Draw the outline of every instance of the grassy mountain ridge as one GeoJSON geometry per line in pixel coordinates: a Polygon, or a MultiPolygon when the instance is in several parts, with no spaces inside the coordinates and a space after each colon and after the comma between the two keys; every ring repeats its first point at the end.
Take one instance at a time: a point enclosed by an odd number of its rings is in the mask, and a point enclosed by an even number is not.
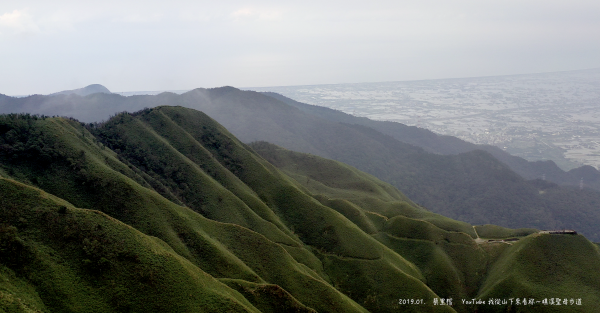
{"type": "MultiPolygon", "coordinates": [[[[409,127],[388,124],[380,131],[373,129],[379,122],[368,123],[346,116],[342,122],[327,120],[334,113],[305,112],[272,97],[253,92],[239,90],[232,87],[210,89],[197,89],[181,95],[166,93],[155,96],[137,96],[127,97],[98,93],[84,97],[67,96],[15,98],[5,97],[0,102],[1,112],[21,110],[53,115],[59,112],[73,115],[88,121],[106,118],[115,112],[125,110],[133,111],[161,105],[178,105],[202,110],[223,125],[243,142],[263,140],[291,149],[341,161],[378,177],[398,188],[413,200],[433,211],[457,219],[478,224],[494,224],[515,228],[530,227],[547,229],[562,228],[574,228],[597,242],[600,234],[597,226],[600,220],[600,214],[595,203],[600,202],[600,192],[587,189],[577,193],[573,188],[560,187],[540,182],[524,180],[488,153],[471,151],[455,155],[436,155],[416,146],[404,143],[395,138],[405,133],[405,139],[414,137],[451,147],[460,147],[464,144],[420,133],[409,127]]],[[[145,179],[157,189],[168,190],[160,186],[164,181],[145,179]]],[[[176,199],[177,195],[162,194],[169,199],[176,199]]],[[[549,168],[546,177],[550,180],[549,168]]]]}
{"type": "MultiPolygon", "coordinates": [[[[379,285],[382,289],[401,280],[407,280],[405,292],[430,299],[436,295],[420,279],[419,270],[400,256],[391,252],[342,216],[299,190],[272,166],[248,150],[215,122],[205,124],[210,135],[194,137],[200,142],[213,145],[200,145],[210,151],[221,167],[214,167],[213,171],[239,170],[238,175],[248,182],[245,187],[253,190],[272,214],[292,226],[306,243],[276,227],[255,227],[258,233],[246,228],[261,224],[276,226],[271,222],[266,222],[257,214],[246,214],[246,219],[236,221],[244,225],[207,219],[203,215],[214,218],[239,215],[236,210],[246,209],[244,201],[233,201],[234,194],[222,191],[223,185],[206,178],[196,192],[203,200],[205,211],[191,206],[197,198],[180,198],[190,206],[183,207],[161,196],[147,182],[144,174],[160,182],[164,177],[149,171],[150,167],[136,167],[126,159],[125,150],[117,149],[113,151],[100,142],[109,135],[95,137],[75,121],[53,118],[41,119],[13,116],[6,127],[18,124],[24,119],[29,127],[23,130],[34,134],[41,128],[50,140],[40,142],[41,149],[33,146],[22,151],[14,149],[22,144],[27,147],[30,143],[2,138],[6,153],[2,157],[4,172],[21,180],[41,187],[79,207],[101,210],[150,236],[157,237],[180,256],[213,277],[242,280],[255,284],[273,284],[279,286],[303,304],[320,311],[360,311],[365,310],[333,287],[319,257],[366,260],[350,264],[348,268],[367,273],[359,266],[365,262],[377,264],[379,274],[398,278],[379,285]],[[55,154],[50,154],[50,166],[41,168],[20,155],[29,155],[30,159],[39,158],[41,151],[50,146],[59,149],[55,154]],[[212,204],[232,214],[210,215],[208,209],[212,204]],[[220,143],[224,148],[219,152],[220,143]]],[[[147,158],[167,158],[174,168],[169,177],[178,179],[177,186],[194,189],[193,180],[202,176],[199,170],[187,177],[176,174],[189,170],[190,161],[180,164],[175,160],[183,155],[172,146],[160,146],[166,139],[150,128],[154,119],[167,116],[170,108],[145,111],[137,116],[125,115],[116,117],[113,122],[124,127],[119,133],[118,140],[129,141],[142,134],[151,150],[146,151],[147,158]]],[[[191,119],[207,120],[206,116],[199,112],[190,117],[191,110],[182,113],[191,119]]],[[[391,305],[385,296],[384,312],[391,305]]],[[[356,294],[355,299],[360,300],[368,294],[356,294]]],[[[171,194],[177,194],[177,190],[165,183],[172,190],[171,194]]],[[[382,305],[378,302],[365,304],[361,305],[382,305]]],[[[280,294],[265,293],[265,297],[280,294]]],[[[30,137],[22,134],[22,141],[30,137]]],[[[257,303],[266,301],[258,297],[257,303]]],[[[283,230],[290,226],[280,225],[283,230]]]]}
{"type": "MultiPolygon", "coordinates": [[[[544,307],[544,311],[553,312],[558,312],[567,310],[571,312],[590,312],[594,310],[599,300],[599,294],[595,291],[600,285],[600,281],[597,276],[600,265],[593,256],[600,255],[598,247],[590,243],[581,236],[561,236],[546,234],[535,234],[521,240],[505,251],[491,269],[490,273],[480,292],[481,296],[485,298],[497,298],[514,299],[520,297],[532,298],[540,301],[545,298],[560,298],[561,300],[582,299],[582,306],[567,306],[568,310],[557,306],[544,307]],[[580,251],[585,251],[586,257],[581,258],[580,251]],[[563,262],[566,258],[570,262],[563,262]],[[563,275],[567,272],[572,274],[563,275]]],[[[544,304],[531,306],[520,306],[520,312],[539,312],[544,304]]],[[[489,312],[504,312],[505,308],[495,308],[489,312]]]]}
{"type": "MultiPolygon", "coordinates": [[[[439,296],[467,299],[485,299],[531,297],[540,300],[551,297],[584,298],[586,303],[581,307],[550,308],[550,311],[571,311],[592,312],[596,296],[589,292],[598,287],[597,274],[598,263],[597,248],[581,236],[563,235],[539,235],[535,229],[512,230],[492,225],[472,226],[437,215],[418,208],[413,208],[412,218],[407,216],[406,211],[395,215],[387,213],[391,218],[379,215],[383,221],[372,235],[419,267],[426,278],[427,283],[439,296]],[[570,285],[575,279],[566,276],[569,272],[577,273],[584,284],[585,292],[579,293],[577,287],[570,285]],[[515,244],[492,242],[485,242],[491,238],[523,238],[515,244]],[[579,249],[589,256],[582,259],[578,256],[566,257],[561,253],[576,253],[579,249]],[[486,239],[477,243],[472,238],[480,236],[486,239]],[[537,241],[538,236],[546,241],[542,247],[537,241]],[[478,231],[471,236],[467,235],[467,229],[478,231]],[[561,286],[561,291],[553,291],[553,286],[561,286]],[[586,266],[585,270],[577,268],[580,263],[586,266]],[[562,246],[568,242],[573,243],[572,247],[562,246]],[[568,293],[562,292],[563,288],[570,288],[568,293]],[[544,278],[543,284],[539,282],[539,276],[544,278]],[[527,254],[515,259],[515,255],[527,254]],[[510,286],[517,286],[517,292],[510,286]]],[[[252,143],[251,147],[312,192],[324,203],[341,203],[339,211],[352,220],[360,221],[365,215],[382,209],[366,202],[361,206],[352,204],[358,202],[352,194],[338,191],[335,187],[337,178],[355,170],[341,163],[291,151],[263,142],[252,143]]],[[[373,188],[373,184],[383,184],[371,175],[365,175],[359,189],[354,189],[354,193],[361,193],[367,197],[385,200],[388,196],[373,188]]],[[[498,311],[515,310],[517,306],[457,305],[454,309],[470,311],[498,311]]],[[[548,310],[539,306],[524,309],[534,312],[548,310]]],[[[387,200],[393,202],[403,200],[387,200]]]]}
{"type": "MultiPolygon", "coordinates": [[[[500,281],[497,276],[488,276],[498,259],[513,247],[503,243],[479,243],[473,226],[424,210],[386,182],[339,162],[289,151],[264,143],[245,145],[222,126],[202,112],[180,107],[160,107],[131,114],[123,113],[102,124],[86,125],[74,120],[23,115],[0,115],[0,239],[1,307],[23,312],[31,308],[40,311],[207,311],[394,312],[470,312],[475,308],[457,302],[453,307],[432,305],[434,298],[479,297],[484,282],[500,281]],[[424,305],[401,305],[399,299],[424,299],[424,305]],[[145,301],[145,295],[152,295],[157,301],[145,301]],[[190,285],[191,293],[183,287],[190,285]]],[[[556,278],[571,277],[572,264],[559,268],[556,278]]],[[[581,257],[590,257],[590,264],[600,264],[598,256],[587,249],[581,257]]],[[[488,236],[510,231],[501,228],[488,230],[488,236]]],[[[600,290],[583,280],[581,287],[600,290]]],[[[515,283],[528,283],[528,276],[522,276],[515,283]]],[[[564,239],[586,241],[579,236],[564,239]]],[[[571,278],[575,287],[580,276],[571,278]]],[[[529,233],[514,234],[521,238],[529,233]]]]}
{"type": "MultiPolygon", "coordinates": [[[[181,109],[165,107],[155,111],[164,118],[168,116],[171,120],[176,120],[181,129],[186,129],[192,138],[197,138],[221,163],[225,167],[233,172],[259,195],[264,202],[274,207],[279,216],[291,226],[304,242],[318,249],[317,256],[328,259],[342,258],[351,263],[349,267],[364,272],[371,267],[359,269],[365,262],[382,263],[377,267],[379,273],[397,276],[396,281],[407,275],[397,271],[403,271],[409,274],[408,278],[412,285],[419,284],[418,280],[421,276],[416,268],[397,255],[392,253],[368,236],[361,235],[360,229],[348,221],[341,224],[334,222],[339,218],[335,211],[323,206],[312,198],[304,194],[290,183],[282,184],[287,179],[269,164],[245,150],[243,145],[231,136],[221,137],[207,136],[204,130],[205,126],[210,129],[210,123],[202,123],[202,128],[195,124],[207,117],[199,112],[188,112],[181,114],[181,109]],[[308,211],[306,207],[315,207],[308,211]],[[308,229],[305,225],[312,225],[308,229]],[[274,181],[273,177],[279,178],[274,181]],[[355,259],[360,261],[351,261],[355,259]]],[[[383,290],[395,290],[386,283],[379,282],[378,287],[383,290]]],[[[155,119],[152,112],[146,115],[146,121],[155,119]]],[[[186,135],[173,133],[168,136],[182,138],[186,135]]],[[[328,276],[335,280],[334,274],[328,272],[328,276]]],[[[150,155],[152,151],[144,151],[143,155],[150,155]]],[[[226,130],[222,129],[219,134],[227,134],[226,130]]],[[[137,148],[144,147],[137,144],[132,144],[137,148]]],[[[140,163],[140,168],[149,167],[140,163]]],[[[126,132],[118,132],[128,137],[126,132]]],[[[365,297],[369,296],[365,294],[356,296],[365,297]]],[[[325,267],[325,273],[329,268],[325,267]]]]}
{"type": "Polygon", "coordinates": [[[350,206],[369,207],[370,213],[374,213],[387,219],[399,215],[430,221],[443,229],[466,233],[476,238],[475,233],[467,223],[455,221],[445,217],[420,208],[391,185],[383,182],[371,175],[361,172],[354,168],[340,162],[287,150],[265,142],[256,142],[251,144],[251,147],[267,160],[282,170],[313,194],[318,195],[317,199],[322,202],[326,202],[333,208],[343,206],[347,202],[351,202],[350,206]]]}
{"type": "MultiPolygon", "coordinates": [[[[310,302],[317,302],[316,308],[320,310],[331,311],[331,304],[325,304],[328,298],[339,309],[353,311],[355,304],[344,305],[343,302],[353,302],[327,284],[321,277],[316,281],[314,271],[300,265],[289,255],[285,249],[262,236],[254,236],[249,229],[231,224],[225,224],[211,221],[188,209],[174,204],[148,188],[143,188],[128,177],[107,167],[101,158],[94,158],[94,154],[110,153],[110,149],[102,149],[97,145],[84,152],[81,167],[75,174],[64,174],[73,168],[62,168],[58,165],[44,173],[36,172],[38,183],[67,199],[72,203],[104,211],[149,235],[157,237],[164,241],[180,255],[214,276],[235,278],[261,283],[265,281],[256,271],[264,276],[277,275],[280,271],[267,270],[265,264],[257,263],[257,253],[270,260],[273,268],[286,272],[285,279],[276,280],[290,291],[300,282],[313,288],[296,287],[296,297],[299,290],[305,295],[302,300],[310,302]],[[66,188],[57,184],[47,186],[45,177],[61,175],[61,179],[55,182],[67,182],[66,188]],[[316,298],[307,294],[308,291],[317,291],[324,300],[310,300],[316,298]],[[252,238],[253,244],[239,241],[239,237],[252,238]],[[247,250],[258,245],[264,248],[256,250],[247,250]],[[250,260],[254,260],[255,268],[249,268],[250,260]]],[[[77,126],[82,133],[87,132],[81,125],[65,120],[48,119],[36,121],[39,123],[66,124],[66,128],[77,126]]],[[[76,134],[67,132],[64,128],[57,130],[68,136],[63,143],[76,145],[82,141],[72,137],[76,134]]],[[[25,168],[26,164],[20,164],[14,172],[26,179],[25,173],[33,168],[25,168]]]]}

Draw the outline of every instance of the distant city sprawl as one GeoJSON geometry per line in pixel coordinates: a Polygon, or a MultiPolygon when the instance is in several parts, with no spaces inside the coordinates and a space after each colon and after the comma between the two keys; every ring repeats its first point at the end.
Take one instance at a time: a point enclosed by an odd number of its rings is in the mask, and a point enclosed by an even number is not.
{"type": "Polygon", "coordinates": [[[523,75],[394,82],[300,86],[258,88],[255,90],[269,90],[302,102],[333,108],[347,113],[377,120],[387,120],[429,129],[440,134],[455,136],[474,143],[495,145],[512,154],[531,160],[553,160],[561,167],[567,170],[583,164],[599,167],[600,163],[600,105],[600,90],[598,86],[600,69],[523,75]]]}

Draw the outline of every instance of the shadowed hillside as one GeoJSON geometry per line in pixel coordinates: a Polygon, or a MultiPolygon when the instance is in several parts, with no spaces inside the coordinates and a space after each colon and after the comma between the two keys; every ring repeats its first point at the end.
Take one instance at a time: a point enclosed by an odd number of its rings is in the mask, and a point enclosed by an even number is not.
{"type": "Polygon", "coordinates": [[[562,185],[579,186],[580,180],[583,177],[587,187],[594,188],[600,191],[600,172],[591,166],[585,166],[565,172],[552,161],[528,161],[520,157],[513,156],[497,147],[489,145],[480,145],[467,142],[453,136],[441,135],[436,134],[426,129],[410,126],[395,122],[377,121],[362,117],[353,116],[333,109],[302,103],[273,92],[264,92],[263,94],[273,97],[303,111],[331,121],[353,124],[357,124],[369,127],[391,136],[400,141],[420,147],[429,152],[446,155],[463,153],[475,150],[483,150],[488,152],[500,161],[506,164],[514,171],[526,179],[539,179],[543,177],[552,182],[562,185]]]}

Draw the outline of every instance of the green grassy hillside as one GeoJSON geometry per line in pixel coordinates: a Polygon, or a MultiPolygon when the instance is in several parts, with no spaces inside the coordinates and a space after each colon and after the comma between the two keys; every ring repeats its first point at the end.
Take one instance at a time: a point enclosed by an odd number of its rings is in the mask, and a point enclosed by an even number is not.
{"type": "MultiPolygon", "coordinates": [[[[96,137],[76,121],[57,118],[41,118],[26,116],[4,116],[2,167],[6,176],[40,188],[68,202],[68,211],[73,206],[100,211],[159,241],[179,257],[212,277],[221,279],[246,295],[249,290],[266,290],[270,292],[254,292],[248,300],[260,306],[273,301],[272,297],[284,296],[287,300],[280,302],[290,307],[343,312],[371,310],[376,304],[381,311],[393,310],[397,293],[388,291],[399,281],[413,282],[402,292],[407,296],[431,299],[436,295],[421,281],[422,275],[416,267],[378,242],[336,211],[323,205],[300,189],[286,176],[238,141],[223,128],[202,113],[186,109],[160,108],[133,115],[123,114],[92,130],[96,137]],[[396,277],[386,282],[371,282],[387,292],[375,305],[365,300],[370,294],[349,294],[354,301],[332,285],[335,275],[322,262],[330,257],[365,260],[382,275],[396,277]]],[[[41,299],[50,310],[58,308],[52,295],[41,299]]],[[[348,269],[369,273],[361,264],[349,264],[348,269]]],[[[101,257],[89,260],[93,266],[102,266],[106,262],[101,257]]],[[[90,238],[94,249],[103,250],[90,238]]]]}
{"type": "MultiPolygon", "coordinates": [[[[491,237],[509,234],[517,239],[532,232],[487,226],[475,227],[430,212],[417,205],[392,186],[340,162],[294,152],[265,143],[245,145],[204,113],[179,107],[160,107],[131,114],[123,113],[102,124],[86,125],[74,120],[23,115],[0,115],[0,310],[7,312],[198,312],[399,312],[469,312],[473,309],[458,300],[498,292],[496,286],[515,246],[534,247],[525,239],[512,246],[506,243],[481,241],[475,229],[491,237]],[[454,306],[432,305],[439,298],[454,298],[454,306]],[[422,304],[405,304],[401,299],[422,299],[422,304]]],[[[600,288],[584,278],[569,262],[561,274],[569,286],[598,292],[600,288]]],[[[524,285],[523,292],[538,288],[515,266],[513,283],[524,285]]],[[[573,258],[589,257],[592,263],[600,261],[597,247],[573,258]]],[[[591,243],[577,235],[582,244],[591,243]]]]}
{"type": "Polygon", "coordinates": [[[71,312],[160,311],[183,312],[214,311],[259,312],[250,302],[239,293],[204,272],[177,253],[161,240],[144,234],[129,226],[98,211],[75,208],[70,204],[35,188],[2,177],[0,181],[0,191],[2,195],[0,215],[2,222],[0,226],[1,246],[0,262],[2,279],[0,290],[0,307],[9,312],[48,312],[67,311],[71,312]]]}
{"type": "MultiPolygon", "coordinates": [[[[275,230],[255,228],[239,221],[221,220],[250,228],[268,237],[274,237],[272,233],[293,230],[295,235],[310,247],[296,249],[293,253],[299,261],[315,259],[307,253],[315,248],[319,257],[337,256],[368,261],[386,260],[376,268],[383,274],[401,279],[405,276],[414,281],[410,290],[416,294],[432,296],[431,291],[418,280],[421,276],[418,269],[398,255],[389,252],[387,248],[363,232],[354,224],[332,209],[323,205],[297,187],[291,180],[232,136],[229,132],[201,112],[178,108],[163,107],[139,114],[132,119],[118,122],[114,119],[116,126],[110,122],[93,131],[110,147],[121,152],[129,162],[168,186],[170,179],[177,179],[170,189],[171,193],[178,194],[182,185],[190,187],[189,195],[182,197],[180,201],[204,216],[218,220],[208,209],[208,205],[216,205],[215,211],[230,219],[234,214],[232,205],[225,203],[225,196],[206,199],[205,183],[196,184],[183,173],[190,173],[191,169],[178,165],[171,157],[176,155],[221,181],[230,189],[237,188],[240,200],[250,199],[258,215],[278,226],[275,230]],[[151,163],[172,164],[173,174],[157,173],[161,167],[151,163]],[[147,133],[136,129],[150,130],[156,140],[140,136],[147,133]],[[156,153],[170,150],[176,153],[156,153]],[[149,148],[154,141],[157,146],[149,148]]],[[[323,266],[313,260],[306,265],[331,276],[323,266]]],[[[356,294],[353,298],[363,305],[366,294],[356,294]]],[[[289,246],[297,243],[274,238],[275,242],[289,246]]],[[[379,288],[392,290],[390,283],[378,283],[379,288]]],[[[389,304],[393,298],[384,298],[389,304]]],[[[264,261],[256,267],[264,266],[264,261]]],[[[256,262],[249,259],[243,262],[256,262]]],[[[354,263],[351,268],[360,266],[354,263]]],[[[383,305],[382,310],[390,309],[383,305]]]]}
{"type": "MultiPolygon", "coordinates": [[[[581,236],[559,235],[542,235],[550,241],[542,250],[529,238],[539,236],[536,229],[510,229],[493,225],[473,226],[431,213],[409,202],[402,194],[383,192],[387,185],[370,175],[366,175],[347,165],[338,162],[287,150],[265,142],[252,143],[252,148],[303,186],[324,204],[337,210],[381,242],[417,266],[423,274],[426,282],[440,297],[458,299],[504,299],[515,298],[519,295],[551,296],[541,291],[552,290],[554,284],[567,284],[552,294],[583,298],[590,304],[595,303],[597,296],[589,293],[599,287],[594,281],[600,259],[594,245],[581,236]],[[537,256],[530,254],[515,260],[515,254],[522,249],[536,251],[537,256]],[[576,269],[581,261],[588,265],[585,271],[592,271],[586,277],[583,270],[576,269]],[[572,284],[579,280],[585,291],[580,294],[572,284]],[[552,263],[551,268],[559,268],[561,272],[555,273],[539,263],[552,263]],[[580,255],[568,257],[578,249],[585,252],[580,255]],[[563,293],[564,288],[571,288],[571,293],[563,293]],[[568,250],[563,251],[563,245],[571,245],[568,250]],[[583,255],[590,257],[585,261],[579,258],[583,255]],[[572,272],[577,278],[566,278],[572,272]],[[516,241],[500,242],[504,239],[520,240],[516,241]],[[540,282],[538,277],[545,277],[546,281],[540,282]],[[390,207],[401,208],[393,211],[390,207]]],[[[469,312],[476,310],[505,312],[519,308],[506,305],[492,306],[455,303],[454,309],[469,312]]],[[[578,306],[572,311],[593,312],[592,306],[578,306]]],[[[543,308],[549,311],[556,308],[543,308]]]]}
{"type": "Polygon", "coordinates": [[[418,207],[391,186],[342,163],[287,150],[264,142],[251,144],[252,148],[268,160],[282,169],[299,184],[305,187],[322,203],[335,209],[375,238],[420,268],[428,285],[438,294],[453,298],[464,297],[475,292],[487,261],[485,252],[477,246],[473,240],[476,236],[472,226],[443,217],[418,207]],[[464,262],[466,259],[472,258],[473,262],[464,262]]]}
{"type": "MultiPolygon", "coordinates": [[[[50,139],[42,145],[54,147],[55,155],[49,166],[42,167],[27,161],[27,157],[40,158],[36,148],[26,148],[23,152],[14,150],[24,156],[6,161],[7,172],[22,181],[33,183],[77,206],[102,211],[148,235],[159,238],[171,247],[176,253],[216,278],[228,278],[241,279],[257,283],[273,282],[289,291],[304,303],[320,311],[360,311],[364,310],[344,295],[329,285],[327,281],[316,273],[319,269],[319,260],[307,250],[301,248],[302,244],[274,231],[271,237],[284,236],[281,242],[271,240],[240,225],[212,220],[186,207],[173,203],[147,187],[139,169],[135,170],[120,161],[121,157],[95,140],[93,136],[77,122],[61,119],[25,119],[30,128],[24,127],[21,132],[42,132],[50,139]],[[316,269],[298,263],[282,246],[297,247],[294,255],[316,269]]],[[[199,195],[211,193],[222,186],[214,182],[212,185],[204,185],[199,195]]],[[[237,207],[222,205],[221,209],[230,209],[233,215],[237,207]]],[[[23,119],[13,115],[13,121],[19,126],[23,119]]],[[[17,146],[21,141],[17,141],[12,146],[17,146]]],[[[20,139],[29,138],[23,135],[20,139]]]]}
{"type": "Polygon", "coordinates": [[[363,219],[373,219],[377,220],[377,216],[382,216],[385,220],[399,215],[427,221],[445,230],[467,233],[475,239],[476,235],[469,224],[453,220],[438,214],[432,213],[418,206],[395,188],[371,175],[367,174],[340,162],[319,157],[291,151],[265,142],[256,142],[251,144],[252,148],[263,157],[295,180],[297,184],[305,188],[323,203],[339,211],[348,211],[347,217],[354,220],[353,215],[359,216],[363,219]],[[352,211],[355,206],[368,209],[361,213],[352,211]]]}
{"type": "MultiPolygon", "coordinates": [[[[478,296],[483,299],[496,298],[520,298],[535,299],[536,304],[531,306],[518,306],[514,304],[511,308],[520,312],[594,312],[600,300],[600,294],[597,290],[600,286],[600,264],[597,260],[600,256],[600,251],[597,246],[589,242],[582,235],[567,235],[533,234],[514,244],[504,251],[492,268],[482,287],[478,296]],[[561,302],[580,299],[582,305],[546,305],[536,302],[552,298],[560,298],[561,302]]],[[[506,312],[506,308],[487,306],[486,310],[490,312],[506,312]]]]}

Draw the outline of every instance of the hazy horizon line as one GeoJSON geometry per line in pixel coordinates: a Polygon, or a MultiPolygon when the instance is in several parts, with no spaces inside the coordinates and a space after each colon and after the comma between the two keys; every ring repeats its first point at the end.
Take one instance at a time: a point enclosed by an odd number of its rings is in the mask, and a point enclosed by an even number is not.
{"type": "MultiPolygon", "coordinates": [[[[217,88],[229,86],[242,90],[247,90],[271,88],[294,87],[330,86],[335,85],[368,84],[404,82],[436,81],[439,80],[452,80],[471,79],[482,78],[503,77],[520,76],[535,75],[552,74],[572,72],[582,72],[587,71],[600,70],[600,67],[596,67],[592,68],[546,72],[524,73],[516,74],[494,75],[479,76],[457,77],[435,78],[422,79],[404,80],[372,81],[362,82],[350,82],[336,83],[314,84],[282,85],[255,87],[237,87],[229,85],[225,85],[216,87],[197,87],[189,89],[151,90],[127,91],[110,91],[114,94],[119,94],[123,96],[144,95],[156,95],[165,92],[170,92],[180,94],[199,88],[204,88],[208,89],[213,88],[217,88]]],[[[94,84],[101,85],[110,90],[109,88],[99,83],[94,83],[75,89],[68,89],[46,94],[41,94],[37,93],[26,95],[11,95],[3,94],[6,96],[17,98],[27,97],[37,95],[43,95],[45,96],[64,91],[81,89],[94,84]]]]}

